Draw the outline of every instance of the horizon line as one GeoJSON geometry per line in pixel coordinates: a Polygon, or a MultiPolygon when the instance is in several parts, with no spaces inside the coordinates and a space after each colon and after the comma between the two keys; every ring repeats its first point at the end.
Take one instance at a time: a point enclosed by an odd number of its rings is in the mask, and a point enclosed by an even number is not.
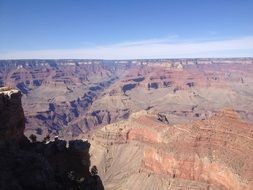
{"type": "Polygon", "coordinates": [[[175,42],[175,38],[170,38],[150,39],[128,42],[124,42],[107,45],[99,45],[92,47],[68,49],[51,49],[29,50],[4,50],[0,51],[0,59],[91,59],[116,60],[139,59],[164,59],[165,57],[172,58],[200,58],[204,57],[213,58],[225,57],[223,58],[234,57],[253,57],[253,35],[251,36],[244,36],[227,39],[223,39],[189,40],[180,39],[175,42]]]}
{"type": "Polygon", "coordinates": [[[253,59],[253,56],[240,56],[236,57],[190,57],[172,58],[148,58],[126,59],[102,59],[84,58],[26,58],[4,59],[0,59],[0,61],[23,61],[28,60],[26,61],[38,60],[42,60],[40,61],[47,60],[49,61],[54,60],[54,61],[61,60],[77,60],[94,61],[130,61],[147,60],[183,60],[200,59],[253,59]]]}

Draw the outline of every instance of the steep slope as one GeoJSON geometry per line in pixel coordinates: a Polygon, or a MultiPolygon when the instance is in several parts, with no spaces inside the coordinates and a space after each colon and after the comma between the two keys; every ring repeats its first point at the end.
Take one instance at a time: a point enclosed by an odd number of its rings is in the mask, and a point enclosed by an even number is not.
{"type": "Polygon", "coordinates": [[[17,90],[13,90],[6,88],[0,88],[0,119],[1,123],[0,130],[0,139],[5,141],[9,140],[10,141],[14,141],[18,142],[23,140],[25,138],[23,132],[24,134],[25,124],[25,119],[23,109],[21,103],[21,94],[22,93],[17,90]]]}
{"type": "Polygon", "coordinates": [[[82,189],[86,189],[95,190],[104,189],[102,182],[96,172],[91,173],[89,170],[91,162],[89,152],[90,145],[87,141],[77,140],[67,142],[56,138],[55,141],[40,142],[36,142],[36,139],[32,138],[30,139],[34,142],[31,142],[25,137],[23,132],[25,127],[24,115],[21,103],[21,93],[17,90],[13,90],[6,88],[0,88],[0,153],[0,190],[25,190],[29,189],[36,190],[67,190],[71,189],[75,190],[82,189]]]}
{"type": "Polygon", "coordinates": [[[251,158],[253,155],[253,126],[242,121],[234,110],[228,109],[218,113],[207,119],[184,124],[172,125],[168,124],[165,120],[161,120],[161,116],[143,111],[132,114],[128,120],[106,126],[94,133],[91,139],[91,159],[98,167],[106,189],[212,189],[232,189],[236,190],[253,188],[253,163],[251,158]]]}

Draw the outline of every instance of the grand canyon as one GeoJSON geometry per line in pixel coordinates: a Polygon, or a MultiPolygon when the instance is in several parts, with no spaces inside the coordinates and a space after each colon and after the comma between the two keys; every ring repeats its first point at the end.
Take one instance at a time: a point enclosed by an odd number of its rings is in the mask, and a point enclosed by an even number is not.
{"type": "Polygon", "coordinates": [[[253,188],[253,58],[201,58],[197,59],[152,59],[118,60],[71,59],[47,60],[40,59],[28,60],[0,60],[0,120],[1,124],[0,147],[5,154],[0,156],[2,168],[7,172],[2,173],[0,187],[7,189],[7,180],[11,185],[9,189],[82,189],[106,189],[110,190],[129,189],[147,189],[151,190],[170,189],[200,189],[249,190],[253,188]],[[33,175],[39,178],[28,177],[16,181],[15,177],[23,172],[28,176],[33,175]],[[23,163],[12,172],[8,171],[8,167],[18,165],[13,156],[23,163]],[[26,170],[30,159],[35,159],[31,169],[26,170]],[[75,175],[75,183],[69,176],[72,171],[75,175]],[[96,166],[97,173],[92,170],[92,166],[96,166]],[[38,182],[28,184],[28,180],[38,182]]]}

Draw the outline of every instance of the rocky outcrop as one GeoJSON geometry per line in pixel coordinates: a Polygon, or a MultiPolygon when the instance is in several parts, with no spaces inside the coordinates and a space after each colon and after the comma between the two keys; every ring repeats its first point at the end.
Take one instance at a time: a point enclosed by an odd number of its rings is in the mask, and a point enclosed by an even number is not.
{"type": "Polygon", "coordinates": [[[1,123],[0,128],[0,140],[4,140],[4,141],[8,140],[13,141],[17,141],[17,142],[23,139],[24,137],[23,133],[25,128],[25,121],[24,114],[21,103],[21,94],[18,90],[13,90],[3,87],[4,88],[0,88],[0,119],[1,123]]]}
{"type": "Polygon", "coordinates": [[[252,171],[253,165],[249,158],[240,152],[247,152],[247,155],[253,155],[251,148],[253,144],[252,137],[253,135],[252,126],[246,124],[240,121],[236,113],[232,110],[226,110],[206,120],[197,122],[190,124],[173,126],[174,129],[168,130],[163,134],[162,141],[167,145],[159,144],[153,147],[149,147],[144,150],[143,165],[149,169],[156,173],[169,175],[174,178],[180,178],[208,183],[218,189],[252,189],[252,171]]]}
{"type": "Polygon", "coordinates": [[[253,142],[252,139],[253,136],[252,125],[243,122],[233,109],[226,109],[215,114],[206,119],[183,124],[172,125],[158,120],[159,116],[142,111],[131,115],[127,121],[123,121],[106,126],[94,133],[91,142],[93,149],[91,152],[91,160],[97,164],[100,170],[104,171],[101,175],[107,189],[111,189],[124,188],[126,184],[130,187],[140,189],[147,184],[155,183],[155,181],[166,181],[169,183],[161,183],[159,187],[146,186],[146,189],[169,189],[170,187],[174,189],[186,189],[191,187],[195,189],[249,190],[253,188],[252,177],[253,166],[251,159],[253,142]],[[135,179],[138,176],[142,176],[142,182],[138,183],[135,179]],[[120,173],[116,172],[118,168],[122,168],[120,173]],[[128,163],[126,168],[123,160],[128,163]],[[115,183],[116,178],[118,182],[115,183]]]}
{"type": "Polygon", "coordinates": [[[90,144],[86,141],[78,140],[68,141],[60,140],[57,138],[53,141],[46,140],[43,142],[36,142],[36,138],[32,138],[33,142],[29,142],[24,135],[25,120],[21,102],[21,93],[17,90],[13,90],[5,88],[1,88],[0,95],[0,121],[1,125],[0,138],[0,169],[0,190],[24,190],[28,189],[39,190],[67,190],[71,189],[75,190],[82,189],[95,190],[103,189],[103,184],[96,172],[91,173],[89,169],[91,164],[89,152],[90,144]]]}
{"type": "Polygon", "coordinates": [[[210,187],[221,189],[250,189],[250,187],[245,184],[242,184],[239,176],[231,169],[221,163],[210,161],[207,157],[201,158],[196,154],[184,156],[172,153],[168,153],[161,151],[163,150],[158,150],[154,148],[147,148],[144,152],[144,159],[143,163],[145,167],[151,170],[156,173],[168,175],[172,178],[177,178],[186,179],[194,181],[202,181],[210,184],[210,187]]]}

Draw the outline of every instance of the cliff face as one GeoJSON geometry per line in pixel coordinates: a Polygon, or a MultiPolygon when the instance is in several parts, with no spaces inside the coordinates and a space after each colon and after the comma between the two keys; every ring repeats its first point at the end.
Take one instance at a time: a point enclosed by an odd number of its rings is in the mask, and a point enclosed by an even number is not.
{"type": "Polygon", "coordinates": [[[253,185],[252,180],[253,173],[252,152],[253,143],[252,139],[253,135],[252,125],[242,122],[235,110],[230,109],[226,109],[206,119],[183,124],[171,125],[166,122],[158,120],[161,117],[143,111],[131,115],[128,120],[109,125],[94,133],[92,143],[91,160],[99,166],[100,171],[104,171],[101,175],[107,189],[124,189],[127,187],[131,189],[200,189],[247,190],[252,189],[253,185]],[[119,173],[117,168],[121,168],[119,173]],[[152,186],[155,182],[156,186],[152,186]]]}
{"type": "Polygon", "coordinates": [[[253,136],[252,125],[241,122],[237,114],[232,110],[226,110],[206,120],[191,123],[183,125],[170,126],[174,129],[167,130],[157,142],[159,146],[148,147],[144,149],[143,160],[143,166],[146,168],[151,170],[155,173],[168,175],[174,178],[178,178],[209,183],[210,187],[214,187],[220,189],[250,189],[253,187],[252,180],[252,166],[251,158],[246,155],[253,155],[252,148],[253,144],[252,137],[253,136]]]}
{"type": "Polygon", "coordinates": [[[89,171],[90,165],[90,157],[89,152],[90,144],[86,141],[79,140],[69,141],[69,146],[67,146],[67,142],[63,140],[55,139],[55,141],[47,142],[30,142],[24,135],[25,120],[21,102],[21,93],[16,90],[12,90],[5,88],[0,88],[0,145],[0,169],[0,190],[24,190],[28,189],[39,190],[53,190],[57,189],[61,190],[78,189],[103,189],[103,185],[98,175],[89,171]]]}
{"type": "Polygon", "coordinates": [[[6,88],[0,88],[0,119],[1,123],[0,128],[0,139],[3,140],[17,141],[17,142],[24,138],[24,134],[23,134],[25,127],[25,122],[23,109],[21,103],[21,94],[19,91],[15,90],[10,90],[6,88]]]}

